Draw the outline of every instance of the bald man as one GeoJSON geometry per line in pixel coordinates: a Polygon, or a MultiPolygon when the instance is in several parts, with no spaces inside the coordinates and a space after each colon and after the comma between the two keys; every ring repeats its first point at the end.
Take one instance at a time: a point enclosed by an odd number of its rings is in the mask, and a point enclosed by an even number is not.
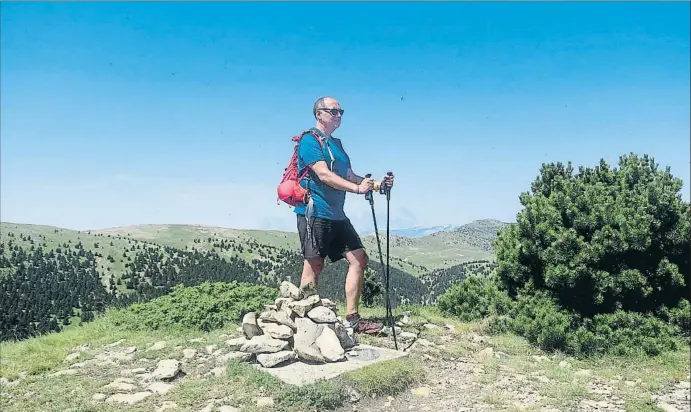
{"type": "MultiPolygon", "coordinates": [[[[321,97],[314,103],[313,112],[317,124],[312,129],[322,141],[323,147],[314,135],[306,134],[298,145],[298,173],[302,173],[306,166],[311,166],[307,179],[300,184],[311,193],[310,204],[298,203],[295,208],[298,229],[304,262],[300,285],[302,290],[316,290],[317,279],[323,267],[325,256],[333,262],[345,258],[349,264],[345,283],[346,307],[346,319],[356,333],[377,333],[384,327],[381,323],[364,320],[359,315],[359,303],[364,287],[364,271],[368,264],[368,257],[360,238],[344,212],[344,207],[346,192],[364,194],[373,189],[373,180],[361,177],[354,173],[351,167],[350,159],[339,139],[333,137],[332,133],[340,126],[344,111],[337,100],[331,97],[321,97]]],[[[393,184],[393,175],[385,182],[390,188],[393,184]]]]}

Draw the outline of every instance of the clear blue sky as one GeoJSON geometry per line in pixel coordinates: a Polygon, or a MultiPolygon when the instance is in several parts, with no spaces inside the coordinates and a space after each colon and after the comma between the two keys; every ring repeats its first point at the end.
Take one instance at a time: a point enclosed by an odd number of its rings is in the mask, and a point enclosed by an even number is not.
{"type": "MultiPolygon", "coordinates": [[[[319,95],[334,95],[346,110],[342,126],[335,134],[342,139],[357,173],[381,177],[390,169],[397,175],[391,206],[392,227],[463,223],[484,217],[512,221],[520,207],[517,196],[528,189],[542,162],[571,160],[578,165],[595,165],[602,156],[613,165],[622,153],[648,153],[688,184],[690,146],[689,2],[475,3],[142,3],[2,3],[1,78],[1,212],[3,221],[48,224],[81,229],[147,223],[190,223],[242,228],[296,230],[293,211],[275,203],[275,188],[292,151],[291,135],[314,124],[310,106],[319,95]]],[[[345,210],[361,232],[371,229],[370,205],[363,198],[349,194],[345,210]]],[[[386,203],[380,195],[374,200],[383,227],[386,203]]]]}

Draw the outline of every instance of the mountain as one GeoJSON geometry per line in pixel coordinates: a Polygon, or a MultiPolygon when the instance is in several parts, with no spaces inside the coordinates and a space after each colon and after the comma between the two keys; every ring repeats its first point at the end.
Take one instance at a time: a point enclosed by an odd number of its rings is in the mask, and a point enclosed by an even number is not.
{"type": "MultiPolygon", "coordinates": [[[[283,279],[298,284],[303,262],[300,255],[297,234],[288,232],[233,229],[190,225],[143,225],[88,231],[77,231],[58,227],[10,223],[0,223],[0,340],[21,339],[43,333],[60,330],[65,326],[87,322],[110,307],[120,307],[149,300],[170,293],[177,285],[194,286],[206,281],[225,282],[237,281],[276,287],[283,279]]],[[[393,305],[431,303],[452,284],[461,280],[470,273],[486,274],[492,269],[491,254],[475,246],[460,244],[449,245],[434,236],[415,238],[392,235],[390,239],[391,300],[393,305]]],[[[344,277],[348,264],[342,260],[334,264],[327,262],[320,278],[319,293],[336,301],[344,301],[344,277]]],[[[374,236],[364,236],[363,241],[370,255],[369,271],[374,274],[374,279],[381,281],[383,268],[374,236]]],[[[383,254],[385,237],[381,236],[383,254]]]]}
{"type": "MultiPolygon", "coordinates": [[[[425,227],[423,226],[407,228],[394,229],[390,229],[390,233],[393,235],[415,238],[426,236],[437,232],[454,230],[459,227],[455,225],[442,225],[440,226],[429,226],[425,227]]],[[[367,235],[376,235],[372,231],[371,233],[367,233],[367,235]]]]}
{"type": "Polygon", "coordinates": [[[509,223],[493,219],[483,219],[474,221],[449,231],[436,232],[427,237],[440,239],[444,244],[452,246],[457,245],[470,246],[486,252],[493,253],[493,243],[500,231],[506,227],[509,223]]]}

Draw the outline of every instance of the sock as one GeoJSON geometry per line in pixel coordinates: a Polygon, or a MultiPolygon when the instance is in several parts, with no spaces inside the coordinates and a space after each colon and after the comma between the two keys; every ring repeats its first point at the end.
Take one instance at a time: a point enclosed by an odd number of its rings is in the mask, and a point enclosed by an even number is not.
{"type": "Polygon", "coordinates": [[[350,314],[346,315],[346,321],[348,321],[351,327],[355,327],[360,320],[360,315],[357,313],[352,313],[354,314],[350,314]]]}

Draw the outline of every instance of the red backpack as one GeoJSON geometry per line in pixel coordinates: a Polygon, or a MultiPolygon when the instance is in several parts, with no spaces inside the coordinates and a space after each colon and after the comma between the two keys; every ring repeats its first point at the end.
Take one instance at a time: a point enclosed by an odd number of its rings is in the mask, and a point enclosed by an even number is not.
{"type": "Polygon", "coordinates": [[[305,177],[311,168],[307,166],[303,173],[298,176],[298,149],[301,139],[307,134],[312,134],[320,144],[323,150],[324,144],[319,135],[313,130],[305,130],[298,135],[291,138],[295,142],[294,151],[287,167],[286,167],[281,181],[277,188],[278,197],[277,202],[279,205],[281,201],[291,206],[296,206],[297,202],[307,203],[310,195],[308,191],[301,187],[300,183],[305,177]]]}

